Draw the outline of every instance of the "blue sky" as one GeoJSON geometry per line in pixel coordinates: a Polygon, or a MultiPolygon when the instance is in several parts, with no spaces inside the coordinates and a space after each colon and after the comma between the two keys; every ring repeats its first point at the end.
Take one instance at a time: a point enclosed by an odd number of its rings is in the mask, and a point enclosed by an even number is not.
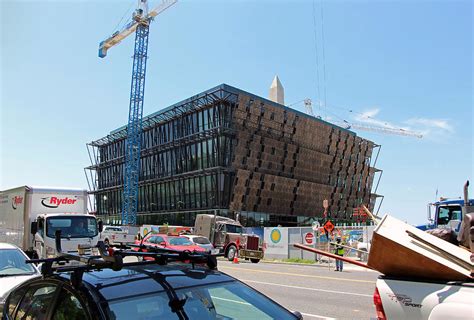
{"type": "MultiPolygon", "coordinates": [[[[219,84],[226,83],[266,98],[273,76],[278,74],[285,88],[287,105],[309,97],[316,103],[322,101],[322,117],[415,130],[426,134],[423,139],[358,131],[359,135],[382,145],[377,167],[384,170],[377,193],[386,196],[380,210],[412,223],[423,223],[426,219],[426,204],[434,199],[437,188],[440,196],[459,197],[464,180],[474,178],[473,149],[473,33],[473,4],[468,1],[314,1],[319,54],[316,65],[313,1],[181,1],[157,18],[151,27],[144,113],[146,115],[219,84]],[[324,40],[324,61],[322,57],[321,4],[323,8],[324,40]],[[319,66],[319,92],[327,94],[318,94],[316,75],[319,66]],[[321,75],[325,65],[326,81],[321,75]]],[[[110,50],[106,59],[97,57],[98,43],[111,34],[127,9],[135,5],[135,1],[4,1],[0,2],[1,18],[1,109],[0,190],[24,184],[87,187],[83,168],[90,164],[85,145],[127,123],[133,44],[132,37],[110,50]]],[[[293,106],[304,112],[302,103],[293,106]]]]}

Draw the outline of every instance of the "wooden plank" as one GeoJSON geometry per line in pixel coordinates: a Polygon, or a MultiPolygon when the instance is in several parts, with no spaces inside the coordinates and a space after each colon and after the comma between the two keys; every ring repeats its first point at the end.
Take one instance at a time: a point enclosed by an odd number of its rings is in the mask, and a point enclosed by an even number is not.
{"type": "Polygon", "coordinates": [[[472,280],[471,273],[471,268],[472,264],[469,259],[470,253],[467,251],[405,223],[397,219],[387,215],[382,220],[374,231],[369,257],[368,265],[374,269],[389,276],[407,277],[453,281],[461,281],[472,280]],[[465,263],[462,265],[458,262],[453,262],[451,258],[447,258],[444,254],[440,254],[440,251],[449,252],[465,263]],[[407,231],[419,238],[424,241],[417,240],[413,237],[408,235],[407,231]]]}

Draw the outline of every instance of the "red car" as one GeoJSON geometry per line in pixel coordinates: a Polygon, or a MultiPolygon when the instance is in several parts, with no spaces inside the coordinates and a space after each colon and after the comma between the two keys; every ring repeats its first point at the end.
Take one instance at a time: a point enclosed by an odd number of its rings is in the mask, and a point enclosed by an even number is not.
{"type": "MultiPolygon", "coordinates": [[[[183,236],[170,236],[163,234],[153,234],[146,236],[142,242],[136,239],[135,244],[139,245],[141,242],[145,245],[154,246],[160,248],[164,248],[176,250],[181,251],[186,251],[184,250],[190,251],[205,252],[205,249],[195,244],[187,238],[183,236]]],[[[135,249],[138,250],[138,248],[135,249]]]]}

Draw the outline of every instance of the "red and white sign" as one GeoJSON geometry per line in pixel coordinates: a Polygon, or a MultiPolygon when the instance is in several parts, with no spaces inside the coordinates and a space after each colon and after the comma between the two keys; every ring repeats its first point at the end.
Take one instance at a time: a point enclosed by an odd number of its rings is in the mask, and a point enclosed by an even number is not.
{"type": "Polygon", "coordinates": [[[305,243],[308,244],[313,244],[314,238],[314,237],[313,233],[309,232],[304,235],[305,243]]]}

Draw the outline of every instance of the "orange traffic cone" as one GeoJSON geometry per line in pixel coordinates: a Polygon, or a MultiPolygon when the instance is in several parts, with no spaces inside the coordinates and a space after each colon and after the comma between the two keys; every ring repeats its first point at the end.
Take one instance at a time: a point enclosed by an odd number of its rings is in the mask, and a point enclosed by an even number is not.
{"type": "Polygon", "coordinates": [[[238,251],[236,251],[234,255],[233,262],[234,264],[238,264],[239,263],[238,258],[238,251]]]}

